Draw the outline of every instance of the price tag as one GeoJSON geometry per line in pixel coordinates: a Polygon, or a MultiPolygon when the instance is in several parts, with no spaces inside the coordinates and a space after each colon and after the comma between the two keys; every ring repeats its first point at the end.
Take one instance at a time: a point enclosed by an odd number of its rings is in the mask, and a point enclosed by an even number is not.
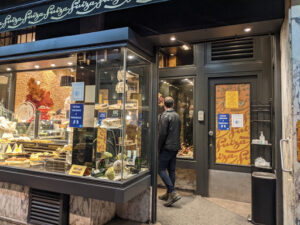
{"type": "Polygon", "coordinates": [[[79,176],[83,176],[87,168],[86,166],[76,165],[72,165],[71,169],[70,170],[69,175],[79,176]]]}

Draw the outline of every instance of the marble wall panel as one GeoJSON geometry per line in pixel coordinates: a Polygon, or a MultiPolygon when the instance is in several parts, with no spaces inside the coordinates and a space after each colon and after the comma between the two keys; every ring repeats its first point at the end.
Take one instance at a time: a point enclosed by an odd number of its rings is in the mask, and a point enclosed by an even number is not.
{"type": "Polygon", "coordinates": [[[85,198],[80,196],[70,196],[70,213],[69,224],[72,225],[102,225],[106,223],[115,217],[116,211],[116,204],[111,202],[103,201],[89,198],[85,198]]]}
{"type": "Polygon", "coordinates": [[[117,204],[117,216],[123,219],[127,219],[133,221],[140,222],[144,223],[149,221],[150,219],[150,203],[151,205],[150,196],[150,188],[144,192],[139,195],[133,199],[127,202],[128,203],[117,204]]]}
{"type": "Polygon", "coordinates": [[[29,188],[24,186],[17,185],[3,182],[0,182],[0,216],[6,217],[8,218],[12,218],[19,221],[26,222],[27,222],[28,209],[29,203],[29,188]]]}

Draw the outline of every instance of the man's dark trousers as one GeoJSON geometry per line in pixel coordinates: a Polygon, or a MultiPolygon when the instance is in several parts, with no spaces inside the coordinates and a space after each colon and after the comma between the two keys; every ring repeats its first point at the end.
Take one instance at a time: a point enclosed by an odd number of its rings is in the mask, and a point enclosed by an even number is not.
{"type": "Polygon", "coordinates": [[[178,152],[179,151],[174,151],[162,150],[159,154],[159,167],[158,172],[160,176],[167,188],[167,192],[170,193],[174,191],[175,189],[175,176],[176,160],[176,156],[178,152]],[[169,174],[169,176],[166,172],[167,169],[169,174]]]}

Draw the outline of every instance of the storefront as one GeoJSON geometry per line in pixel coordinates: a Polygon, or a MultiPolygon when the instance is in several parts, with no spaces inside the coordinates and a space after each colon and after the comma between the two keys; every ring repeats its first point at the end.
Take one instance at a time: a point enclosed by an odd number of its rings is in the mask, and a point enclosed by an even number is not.
{"type": "MultiPolygon", "coordinates": [[[[125,27],[110,29],[118,26],[113,17],[118,11],[106,15],[109,24],[96,23],[96,17],[87,17],[77,23],[85,26],[76,31],[76,16],[72,15],[69,19],[75,23],[72,29],[68,27],[72,22],[66,22],[66,36],[60,28],[56,35],[55,23],[47,25],[48,21],[38,24],[30,35],[21,33],[17,37],[17,44],[8,44],[0,49],[1,148],[0,171],[2,190],[10,193],[17,191],[29,206],[16,216],[12,213],[0,215],[0,219],[9,221],[14,217],[22,224],[52,221],[55,215],[43,210],[43,204],[48,204],[47,200],[60,202],[58,213],[58,224],[103,224],[115,216],[143,222],[156,220],[156,187],[162,183],[157,177],[157,115],[163,112],[163,98],[170,95],[175,99],[175,108],[182,120],[181,149],[178,154],[177,188],[191,190],[200,195],[247,202],[251,202],[251,171],[279,172],[278,153],[280,114],[278,110],[280,99],[276,91],[280,87],[278,65],[278,34],[282,21],[278,19],[210,28],[150,35],[133,32],[127,20],[125,27]],[[92,208],[85,214],[83,207],[92,208]],[[86,27],[88,23],[92,23],[91,30],[86,27]],[[91,210],[102,205],[101,210],[91,210]]],[[[9,28],[1,37],[5,41],[8,37],[9,28]]],[[[130,12],[137,9],[125,9],[123,13],[130,12]]],[[[277,183],[282,182],[278,172],[277,183]]],[[[280,197],[280,184],[277,190],[280,197]]]]}

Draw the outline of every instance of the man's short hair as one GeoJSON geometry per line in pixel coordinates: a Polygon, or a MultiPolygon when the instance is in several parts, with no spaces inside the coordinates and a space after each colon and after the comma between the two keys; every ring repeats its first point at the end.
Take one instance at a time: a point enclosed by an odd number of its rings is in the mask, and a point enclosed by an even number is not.
{"type": "Polygon", "coordinates": [[[164,104],[166,107],[167,108],[172,108],[174,104],[174,99],[171,97],[169,96],[164,99],[164,104]]]}

